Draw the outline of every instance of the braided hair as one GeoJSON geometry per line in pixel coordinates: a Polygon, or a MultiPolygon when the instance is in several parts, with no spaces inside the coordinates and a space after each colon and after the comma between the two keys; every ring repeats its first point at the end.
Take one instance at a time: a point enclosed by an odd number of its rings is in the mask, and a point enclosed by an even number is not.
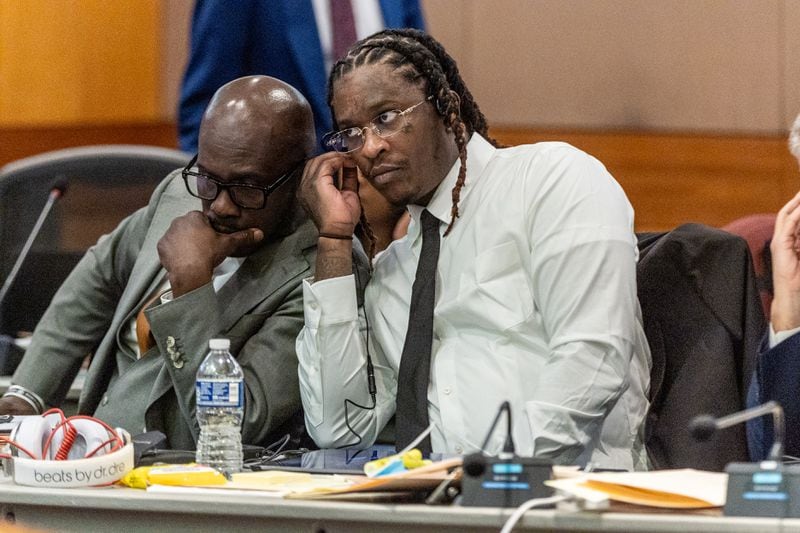
{"type": "MultiPolygon", "coordinates": [[[[466,146],[471,134],[477,132],[498,147],[498,143],[488,136],[488,126],[485,118],[460,75],[455,60],[446,52],[441,44],[428,34],[414,29],[386,29],[355,43],[344,57],[335,63],[331,71],[328,83],[328,103],[332,111],[333,89],[334,82],[350,72],[364,65],[383,63],[392,65],[411,84],[423,79],[426,84],[426,91],[432,100],[446,127],[453,132],[456,145],[459,151],[460,167],[458,178],[452,192],[451,220],[444,235],[448,236],[459,213],[458,204],[466,175],[466,146]]],[[[369,237],[371,232],[362,211],[362,224],[365,234],[369,237]]],[[[374,241],[370,246],[370,256],[374,251],[374,241]]],[[[338,129],[334,112],[334,126],[338,129]]]]}

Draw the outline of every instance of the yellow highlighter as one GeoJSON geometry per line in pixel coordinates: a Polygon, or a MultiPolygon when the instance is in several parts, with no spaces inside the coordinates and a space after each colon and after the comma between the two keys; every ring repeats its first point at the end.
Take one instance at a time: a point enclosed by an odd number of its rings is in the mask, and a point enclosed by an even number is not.
{"type": "Polygon", "coordinates": [[[421,451],[415,448],[402,453],[370,461],[364,465],[365,474],[369,477],[378,477],[402,472],[430,464],[432,460],[423,459],[421,451]]]}
{"type": "Polygon", "coordinates": [[[120,481],[131,488],[145,488],[150,485],[195,486],[221,485],[228,482],[223,474],[212,468],[191,463],[183,465],[157,465],[137,467],[124,476],[120,481]]]}

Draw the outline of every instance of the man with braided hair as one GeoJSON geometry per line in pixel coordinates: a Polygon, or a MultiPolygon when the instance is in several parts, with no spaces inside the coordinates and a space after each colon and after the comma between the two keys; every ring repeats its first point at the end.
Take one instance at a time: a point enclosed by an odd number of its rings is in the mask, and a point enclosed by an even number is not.
{"type": "Polygon", "coordinates": [[[299,197],[320,231],[315,279],[304,281],[305,326],[297,341],[301,390],[308,432],[321,447],[371,444],[392,415],[396,413],[398,449],[429,426],[431,434],[418,445],[425,451],[464,453],[480,450],[496,454],[506,441],[504,423],[483,441],[498,407],[507,400],[513,412],[512,431],[518,454],[548,458],[562,464],[587,464],[630,469],[647,467],[643,438],[650,360],[636,292],[635,271],[637,252],[632,209],[620,187],[597,160],[563,142],[500,148],[488,137],[486,121],[460,76],[454,61],[432,37],[414,30],[386,30],[358,42],[334,65],[329,80],[329,100],[337,132],[326,136],[325,144],[334,150],[306,163],[299,197]],[[412,219],[408,233],[375,257],[362,308],[357,305],[356,286],[365,281],[352,275],[352,233],[361,216],[355,169],[393,204],[406,205],[412,219]]]}

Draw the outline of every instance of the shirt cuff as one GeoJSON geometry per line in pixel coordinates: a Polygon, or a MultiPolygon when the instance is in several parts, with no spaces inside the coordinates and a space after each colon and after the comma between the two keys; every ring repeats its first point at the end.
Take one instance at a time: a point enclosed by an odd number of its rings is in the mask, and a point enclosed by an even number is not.
{"type": "Polygon", "coordinates": [[[44,411],[45,407],[44,401],[42,399],[39,395],[19,385],[10,385],[6,393],[3,394],[3,397],[9,396],[21,399],[27,402],[35,410],[36,414],[40,414],[44,411]]]}
{"type": "Polygon", "coordinates": [[[304,312],[306,325],[315,329],[321,326],[353,321],[358,319],[358,314],[356,298],[356,289],[354,275],[349,275],[313,282],[311,278],[303,280],[304,312]]]}
{"type": "Polygon", "coordinates": [[[785,340],[794,335],[800,332],[800,327],[795,328],[788,330],[781,331],[776,333],[773,328],[772,324],[770,322],[769,329],[769,349],[773,348],[785,340]]]}

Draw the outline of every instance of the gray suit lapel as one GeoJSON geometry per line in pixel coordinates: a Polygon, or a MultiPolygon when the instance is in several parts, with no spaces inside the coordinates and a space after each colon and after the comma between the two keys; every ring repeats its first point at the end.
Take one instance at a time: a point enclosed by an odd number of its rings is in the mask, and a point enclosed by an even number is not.
{"type": "Polygon", "coordinates": [[[184,189],[179,170],[164,179],[171,181],[157,199],[158,206],[148,227],[135,263],[132,268],[109,329],[95,354],[87,375],[80,401],[80,412],[92,414],[106,390],[117,365],[116,357],[120,351],[129,357],[136,357],[119,339],[130,322],[141,306],[144,300],[160,281],[157,274],[161,267],[156,248],[157,243],[173,219],[189,211],[200,207],[200,201],[189,196],[184,189]]]}
{"type": "MultiPolygon", "coordinates": [[[[217,299],[224,308],[221,319],[221,332],[228,332],[240,318],[269,297],[282,286],[295,278],[307,268],[304,250],[316,245],[318,236],[316,228],[310,220],[303,219],[296,227],[293,233],[268,245],[250,256],[246,260],[231,278],[217,293],[217,299]]],[[[173,387],[168,370],[162,366],[151,390],[148,406],[152,406],[156,402],[173,387]]],[[[190,426],[192,421],[186,421],[190,426]]]]}

